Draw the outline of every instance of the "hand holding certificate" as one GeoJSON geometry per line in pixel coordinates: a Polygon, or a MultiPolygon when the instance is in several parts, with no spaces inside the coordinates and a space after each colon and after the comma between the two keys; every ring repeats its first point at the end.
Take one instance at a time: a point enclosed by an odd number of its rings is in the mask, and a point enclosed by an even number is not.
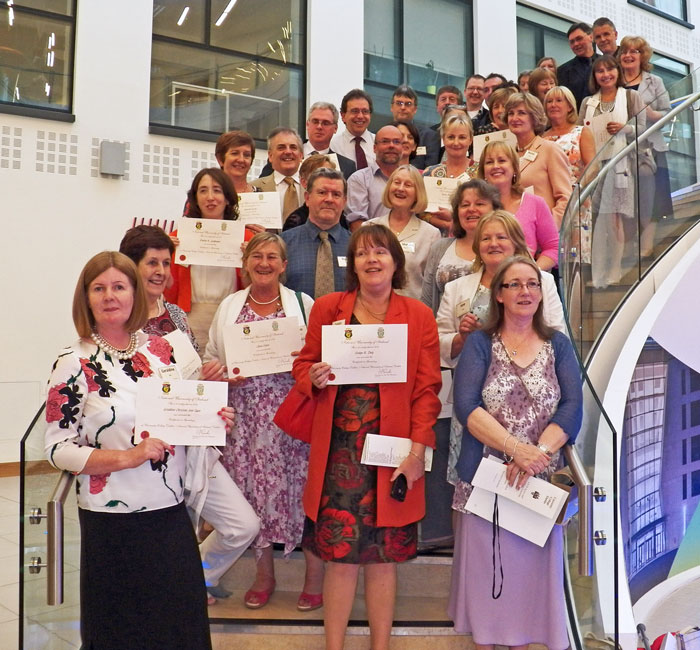
{"type": "Polygon", "coordinates": [[[322,361],[331,366],[330,384],[395,383],[405,382],[407,374],[407,336],[408,326],[403,324],[349,325],[322,325],[322,361]]]}
{"type": "Polygon", "coordinates": [[[138,382],[136,402],[136,419],[134,431],[135,444],[147,437],[158,438],[171,445],[215,445],[220,446],[225,444],[225,425],[219,414],[220,409],[228,403],[228,384],[224,382],[217,382],[181,380],[167,380],[148,378],[138,382]]]}
{"type": "Polygon", "coordinates": [[[277,192],[254,192],[242,193],[238,195],[239,201],[238,205],[239,209],[240,219],[243,224],[256,224],[262,226],[267,229],[275,229],[280,230],[282,227],[282,216],[279,196],[277,192]]]}
{"type": "Polygon", "coordinates": [[[275,319],[232,324],[223,328],[227,372],[230,379],[237,376],[248,377],[291,371],[293,361],[292,352],[301,350],[303,343],[297,317],[286,317],[275,319]]]}
{"type": "Polygon", "coordinates": [[[241,220],[205,219],[181,218],[178,223],[178,232],[179,244],[175,253],[175,262],[184,265],[202,265],[232,267],[242,267],[242,252],[241,247],[244,237],[244,224],[241,220]]]}

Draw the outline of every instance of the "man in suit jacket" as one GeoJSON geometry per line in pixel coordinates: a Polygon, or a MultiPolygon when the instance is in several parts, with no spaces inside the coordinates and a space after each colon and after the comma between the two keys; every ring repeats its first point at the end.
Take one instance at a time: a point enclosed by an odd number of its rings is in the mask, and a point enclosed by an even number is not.
{"type": "MultiPolygon", "coordinates": [[[[390,109],[395,122],[408,123],[412,124],[418,109],[418,97],[414,90],[408,85],[400,85],[395,90],[392,97],[390,109]]],[[[415,155],[410,164],[421,170],[425,168],[425,147],[424,142],[420,141],[415,155]]],[[[422,140],[420,129],[418,130],[420,140],[422,140]]]]}
{"type": "Polygon", "coordinates": [[[273,171],[269,175],[259,178],[252,182],[253,186],[267,192],[276,191],[279,195],[283,219],[303,204],[303,189],[301,185],[298,172],[302,159],[303,144],[299,135],[295,130],[288,127],[277,127],[271,131],[268,137],[268,159],[273,171]]]}
{"type": "MultiPolygon", "coordinates": [[[[308,139],[303,145],[303,159],[314,153],[325,154],[336,154],[341,171],[346,179],[357,169],[353,160],[335,152],[331,149],[330,144],[333,135],[337,132],[339,116],[338,110],[332,103],[324,102],[316,102],[310,107],[306,123],[308,139]]],[[[272,173],[272,168],[269,161],[261,172],[260,177],[266,176],[272,173]]]]}
{"type": "MultiPolygon", "coordinates": [[[[441,144],[440,127],[440,121],[424,130],[420,133],[421,145],[426,146],[425,163],[426,167],[440,162],[444,151],[441,144]]],[[[462,94],[458,88],[451,85],[447,85],[438,89],[436,96],[436,110],[441,119],[444,112],[447,107],[453,105],[461,105],[463,102],[462,94]]]]}
{"type": "Polygon", "coordinates": [[[574,23],[567,32],[570,47],[575,56],[571,59],[558,67],[557,72],[558,83],[570,89],[577,101],[577,108],[580,110],[583,99],[590,94],[588,86],[588,82],[593,62],[598,56],[594,51],[592,29],[587,23],[574,23]]]}

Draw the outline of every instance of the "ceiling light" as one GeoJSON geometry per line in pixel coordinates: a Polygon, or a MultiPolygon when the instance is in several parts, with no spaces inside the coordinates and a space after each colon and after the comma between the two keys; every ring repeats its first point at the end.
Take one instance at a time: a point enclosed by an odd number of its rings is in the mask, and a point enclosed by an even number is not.
{"type": "Polygon", "coordinates": [[[182,26],[189,12],[190,8],[189,6],[185,6],[177,22],[177,26],[182,26]]]}
{"type": "Polygon", "coordinates": [[[230,0],[226,7],[215,23],[215,26],[220,26],[225,20],[228,14],[233,8],[237,1],[238,0],[230,0]]]}

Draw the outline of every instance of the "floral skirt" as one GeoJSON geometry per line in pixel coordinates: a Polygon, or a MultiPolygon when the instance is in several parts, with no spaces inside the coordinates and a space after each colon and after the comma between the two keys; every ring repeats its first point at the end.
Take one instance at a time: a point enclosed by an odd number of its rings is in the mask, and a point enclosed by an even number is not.
{"type": "Polygon", "coordinates": [[[417,553],[417,523],[401,527],[376,527],[376,498],[377,472],[376,467],[360,464],[366,434],[379,432],[379,391],[376,385],[340,387],[336,398],[329,456],[317,520],[306,519],[302,546],[326,561],[354,564],[365,564],[389,562],[401,562],[414,558],[417,553]]]}

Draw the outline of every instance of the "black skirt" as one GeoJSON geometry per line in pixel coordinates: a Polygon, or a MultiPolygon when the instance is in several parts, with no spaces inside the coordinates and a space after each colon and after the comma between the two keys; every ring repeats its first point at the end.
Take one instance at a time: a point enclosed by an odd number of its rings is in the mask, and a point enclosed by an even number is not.
{"type": "Polygon", "coordinates": [[[185,505],[181,504],[169,508],[128,514],[103,513],[79,509],[81,532],[81,630],[83,650],[176,650],[207,650],[211,649],[205,585],[198,546],[185,505]]]}

